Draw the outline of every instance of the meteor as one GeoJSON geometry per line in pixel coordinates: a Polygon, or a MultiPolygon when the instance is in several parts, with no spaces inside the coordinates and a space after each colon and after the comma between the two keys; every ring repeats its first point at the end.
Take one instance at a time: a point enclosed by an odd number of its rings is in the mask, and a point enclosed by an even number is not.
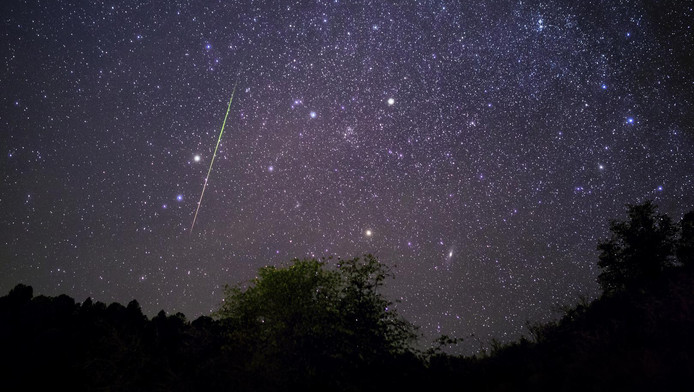
{"type": "Polygon", "coordinates": [[[230,109],[234,96],[236,88],[238,81],[237,81],[234,86],[224,119],[221,130],[219,134],[215,149],[204,182],[200,197],[198,202],[193,221],[191,227],[191,235],[192,235],[195,224],[201,205],[205,191],[208,181],[218,149],[223,134],[230,109]]]}

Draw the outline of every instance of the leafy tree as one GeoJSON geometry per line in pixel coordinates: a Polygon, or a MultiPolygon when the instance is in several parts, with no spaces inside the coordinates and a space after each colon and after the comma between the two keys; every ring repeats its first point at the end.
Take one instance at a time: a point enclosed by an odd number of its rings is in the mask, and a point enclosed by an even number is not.
{"type": "Polygon", "coordinates": [[[231,350],[241,356],[240,361],[247,364],[249,373],[272,375],[275,380],[284,380],[296,386],[309,380],[315,385],[321,382],[333,385],[351,369],[377,362],[406,351],[416,335],[413,326],[401,318],[379,291],[389,273],[389,269],[372,256],[338,261],[332,268],[324,261],[295,259],[290,266],[281,268],[271,267],[261,268],[257,277],[247,289],[225,286],[225,301],[215,316],[228,326],[231,350]],[[332,380],[317,380],[321,377],[332,377],[332,380]]]}
{"type": "Polygon", "coordinates": [[[366,255],[363,259],[357,258],[339,262],[337,273],[341,279],[339,289],[338,307],[341,318],[342,327],[346,327],[344,332],[347,336],[351,336],[349,343],[358,350],[361,356],[365,356],[367,350],[371,356],[377,356],[383,353],[396,354],[409,350],[410,344],[416,337],[414,326],[400,317],[393,308],[393,304],[377,291],[384,283],[386,278],[391,275],[389,268],[380,262],[372,255],[366,255]]]}
{"type": "Polygon", "coordinates": [[[600,252],[598,266],[603,270],[598,277],[598,281],[605,293],[613,293],[634,286],[640,285],[657,276],[666,268],[672,265],[675,246],[676,226],[667,215],[657,213],[657,207],[650,201],[637,205],[627,205],[628,217],[626,221],[610,221],[611,238],[599,243],[597,248],[600,252]]]}

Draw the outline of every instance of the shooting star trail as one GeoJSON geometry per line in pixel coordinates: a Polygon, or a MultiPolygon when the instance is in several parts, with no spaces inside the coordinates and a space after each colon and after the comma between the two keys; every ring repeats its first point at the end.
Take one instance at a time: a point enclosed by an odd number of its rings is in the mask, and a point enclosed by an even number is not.
{"type": "Polygon", "coordinates": [[[238,81],[237,81],[234,86],[222,126],[213,155],[212,159],[210,163],[199,200],[197,206],[193,221],[191,227],[191,236],[193,231],[196,221],[201,205],[208,181],[218,149],[223,134],[230,109],[234,96],[236,88],[238,81]]]}

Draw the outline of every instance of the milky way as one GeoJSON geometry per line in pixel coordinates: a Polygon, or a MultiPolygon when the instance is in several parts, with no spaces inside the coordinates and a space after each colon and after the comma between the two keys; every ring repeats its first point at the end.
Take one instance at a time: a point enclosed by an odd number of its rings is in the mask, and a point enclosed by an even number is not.
{"type": "Polygon", "coordinates": [[[38,293],[125,303],[135,297],[150,316],[161,308],[193,318],[217,308],[224,284],[246,283],[262,265],[287,263],[292,257],[355,256],[370,252],[394,267],[396,279],[388,282],[387,294],[428,337],[445,334],[467,338],[465,351],[494,338],[509,340],[523,332],[527,321],[548,320],[557,304],[573,304],[579,295],[597,296],[596,242],[606,237],[609,219],[623,217],[625,204],[651,199],[676,219],[694,206],[694,42],[692,1],[286,1],[96,1],[3,1],[0,6],[2,28],[0,100],[0,290],[4,293],[20,282],[32,285],[38,293]],[[234,81],[239,85],[193,234],[189,229],[234,81]]]}

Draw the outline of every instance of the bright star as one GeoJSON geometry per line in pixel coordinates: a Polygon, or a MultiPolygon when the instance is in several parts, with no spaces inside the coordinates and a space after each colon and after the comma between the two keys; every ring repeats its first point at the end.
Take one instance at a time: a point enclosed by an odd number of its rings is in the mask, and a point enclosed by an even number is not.
{"type": "Polygon", "coordinates": [[[371,237],[373,233],[372,234],[372,230],[368,229],[365,231],[365,235],[368,237],[371,237]]]}
{"type": "Polygon", "coordinates": [[[201,156],[199,155],[195,155],[193,159],[194,159],[195,162],[199,162],[201,160],[201,156]]]}
{"type": "Polygon", "coordinates": [[[390,106],[394,105],[395,101],[394,98],[389,98],[387,102],[389,106],[390,106]]]}
{"type": "Polygon", "coordinates": [[[274,170],[274,166],[270,165],[267,170],[269,171],[267,172],[273,172],[274,170]]]}
{"type": "Polygon", "coordinates": [[[183,200],[183,195],[180,194],[176,196],[176,200],[180,202],[181,201],[183,200]]]}
{"type": "Polygon", "coordinates": [[[315,111],[311,111],[310,113],[310,117],[312,118],[316,118],[317,114],[315,111]]]}

